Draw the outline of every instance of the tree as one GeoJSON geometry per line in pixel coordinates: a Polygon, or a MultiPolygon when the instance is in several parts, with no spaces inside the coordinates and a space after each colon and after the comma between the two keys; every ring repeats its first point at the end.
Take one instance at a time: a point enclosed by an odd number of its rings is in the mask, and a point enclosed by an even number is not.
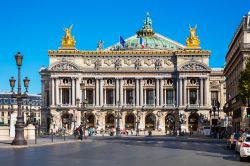
{"type": "Polygon", "coordinates": [[[242,72],[241,70],[240,77],[238,84],[239,95],[241,99],[241,101],[245,104],[247,99],[250,99],[250,58],[248,58],[246,62],[246,67],[242,72]]]}

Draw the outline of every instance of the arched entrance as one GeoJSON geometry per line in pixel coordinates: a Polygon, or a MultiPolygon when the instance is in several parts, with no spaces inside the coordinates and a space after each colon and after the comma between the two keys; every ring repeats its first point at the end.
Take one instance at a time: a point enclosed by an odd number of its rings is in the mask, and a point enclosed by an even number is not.
{"type": "Polygon", "coordinates": [[[156,116],[152,113],[150,113],[146,115],[145,120],[145,129],[148,130],[155,130],[156,122],[156,116]]]}
{"type": "Polygon", "coordinates": [[[175,116],[172,114],[168,114],[165,118],[165,130],[171,132],[169,133],[173,133],[175,130],[175,116]]]}
{"type": "Polygon", "coordinates": [[[188,119],[189,126],[187,127],[189,127],[189,131],[197,131],[198,127],[198,123],[199,115],[198,117],[197,113],[191,113],[191,114],[188,119]]]}
{"type": "Polygon", "coordinates": [[[114,114],[110,113],[108,113],[105,118],[105,128],[107,129],[111,129],[115,128],[115,118],[114,114]]]}
{"type": "Polygon", "coordinates": [[[71,130],[71,127],[73,115],[68,113],[69,112],[64,112],[61,117],[62,119],[62,126],[67,130],[71,130]]]}
{"type": "Polygon", "coordinates": [[[87,125],[89,129],[90,127],[93,128],[95,127],[95,123],[94,125],[95,121],[95,117],[93,113],[89,113],[88,115],[87,113],[87,118],[88,122],[87,125]]]}
{"type": "Polygon", "coordinates": [[[125,120],[125,128],[128,129],[135,129],[135,115],[132,113],[130,113],[126,115],[125,120]]]}

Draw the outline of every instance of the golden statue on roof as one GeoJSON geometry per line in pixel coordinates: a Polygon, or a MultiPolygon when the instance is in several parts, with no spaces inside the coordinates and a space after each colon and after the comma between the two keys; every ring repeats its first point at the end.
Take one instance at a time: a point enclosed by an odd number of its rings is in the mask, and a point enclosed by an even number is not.
{"type": "Polygon", "coordinates": [[[61,41],[62,47],[70,48],[74,48],[75,46],[76,41],[75,40],[73,36],[71,36],[71,32],[73,25],[72,25],[68,28],[64,28],[65,34],[62,39],[62,43],[61,41]]]}
{"type": "Polygon", "coordinates": [[[190,36],[187,38],[186,43],[188,48],[201,48],[199,47],[200,41],[200,39],[199,41],[198,36],[196,36],[197,25],[196,24],[195,28],[193,28],[189,25],[190,36]]]}

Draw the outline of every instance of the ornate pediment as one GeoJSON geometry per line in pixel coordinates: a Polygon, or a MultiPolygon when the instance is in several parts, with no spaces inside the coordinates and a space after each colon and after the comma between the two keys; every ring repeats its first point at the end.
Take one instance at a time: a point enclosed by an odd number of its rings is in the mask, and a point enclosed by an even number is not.
{"type": "Polygon", "coordinates": [[[54,65],[50,68],[50,70],[57,71],[72,71],[79,70],[79,66],[78,68],[75,64],[67,62],[62,62],[58,63],[54,65]]]}
{"type": "Polygon", "coordinates": [[[191,62],[189,63],[188,63],[184,65],[180,68],[180,70],[195,71],[208,71],[209,69],[209,68],[202,64],[195,62],[191,62]]]}

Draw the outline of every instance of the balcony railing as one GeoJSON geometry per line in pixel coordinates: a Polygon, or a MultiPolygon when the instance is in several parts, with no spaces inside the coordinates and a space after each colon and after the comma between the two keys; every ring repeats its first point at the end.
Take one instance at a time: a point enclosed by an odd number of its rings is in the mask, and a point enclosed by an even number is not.
{"type": "Polygon", "coordinates": [[[250,49],[250,43],[242,43],[240,47],[242,48],[240,49],[250,49]]]}

